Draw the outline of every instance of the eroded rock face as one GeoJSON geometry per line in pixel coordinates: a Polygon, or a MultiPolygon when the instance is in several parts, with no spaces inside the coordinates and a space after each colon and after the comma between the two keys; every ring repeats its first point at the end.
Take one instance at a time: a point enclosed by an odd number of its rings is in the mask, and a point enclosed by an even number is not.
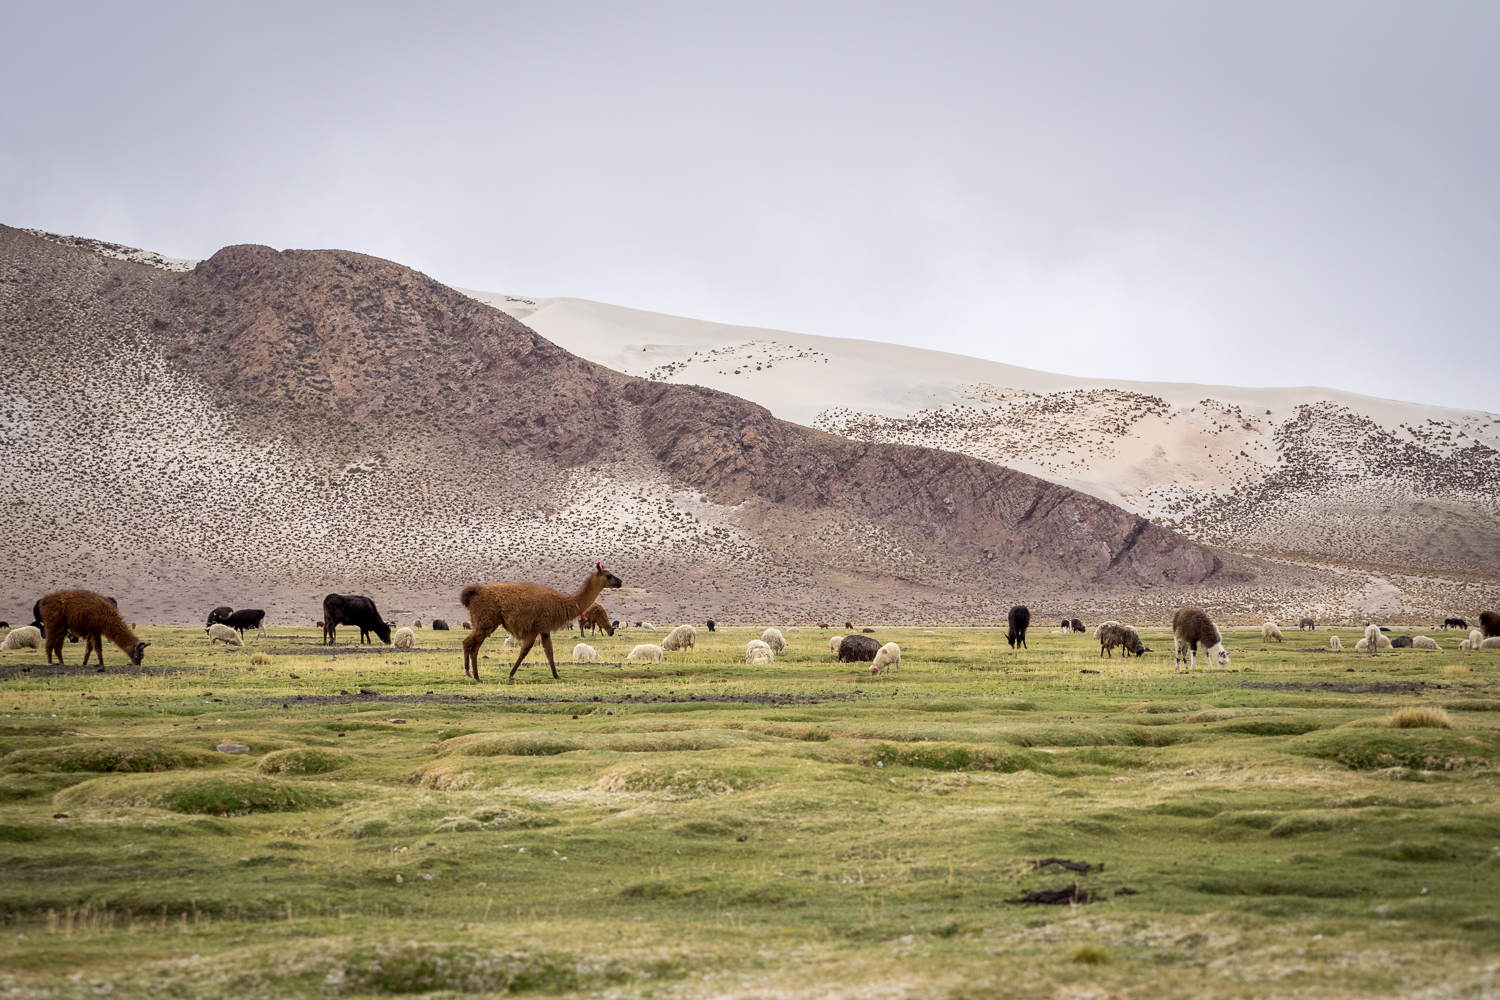
{"type": "Polygon", "coordinates": [[[857,442],[778,420],[758,405],[713,390],[634,379],[576,358],[508,316],[398,264],[344,251],[288,251],[232,246],[183,274],[112,259],[0,226],[0,309],[5,349],[18,360],[0,448],[0,476],[18,498],[36,559],[16,565],[17,587],[28,593],[62,572],[187,596],[222,572],[257,583],[243,598],[301,588],[315,595],[350,586],[456,594],[465,582],[522,578],[572,588],[574,568],[602,557],[634,587],[672,596],[683,617],[725,608],[834,608],[822,617],[887,617],[895,607],[1006,607],[1030,587],[1201,583],[1222,570],[1215,553],[1103,501],[981,460],[932,449],[857,442]],[[71,457],[91,454],[87,471],[71,457]]]}

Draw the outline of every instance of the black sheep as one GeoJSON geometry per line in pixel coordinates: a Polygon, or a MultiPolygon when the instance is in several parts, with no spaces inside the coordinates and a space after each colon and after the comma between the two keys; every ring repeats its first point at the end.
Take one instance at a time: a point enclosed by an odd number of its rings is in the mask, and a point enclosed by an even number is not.
{"type": "Polygon", "coordinates": [[[442,619],[434,619],[431,626],[432,630],[450,630],[450,627],[446,621],[442,619]]]}
{"type": "Polygon", "coordinates": [[[371,598],[360,595],[348,595],[330,594],[324,598],[324,638],[326,644],[332,645],[335,639],[336,627],[341,624],[353,625],[361,630],[361,643],[369,643],[368,633],[373,632],[380,637],[383,643],[389,645],[391,641],[391,631],[389,625],[382,618],[371,598]]]}
{"type": "Polygon", "coordinates": [[[1011,608],[1008,617],[1007,641],[1011,648],[1029,648],[1026,644],[1026,632],[1030,622],[1030,610],[1025,606],[1018,605],[1011,608]]]}
{"type": "Polygon", "coordinates": [[[840,644],[838,658],[840,662],[868,662],[873,661],[882,644],[874,639],[862,634],[853,634],[843,638],[840,644]]]}
{"type": "Polygon", "coordinates": [[[1390,641],[1393,648],[1411,648],[1413,644],[1411,636],[1399,636],[1390,641]]]}
{"type": "Polygon", "coordinates": [[[706,624],[709,632],[714,632],[716,629],[716,624],[715,620],[709,619],[706,624]]]}
{"type": "Polygon", "coordinates": [[[1079,618],[1073,618],[1071,621],[1071,627],[1073,632],[1081,633],[1086,631],[1084,624],[1079,618]]]}

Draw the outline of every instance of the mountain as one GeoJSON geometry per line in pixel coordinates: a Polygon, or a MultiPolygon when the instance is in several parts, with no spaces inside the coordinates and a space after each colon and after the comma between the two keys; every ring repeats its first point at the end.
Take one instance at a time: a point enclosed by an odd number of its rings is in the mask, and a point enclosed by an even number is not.
{"type": "Polygon", "coordinates": [[[37,595],[62,586],[83,586],[117,596],[128,619],[163,622],[197,621],[215,604],[266,607],[271,623],[312,622],[327,591],[369,592],[390,617],[462,617],[456,594],[467,583],[520,578],[571,589],[598,558],[627,581],[610,607],[620,618],[747,621],[997,621],[1013,602],[1029,603],[1038,619],[1128,609],[1155,616],[1184,598],[1246,614],[1265,587],[1313,586],[1320,573],[1232,559],[1090,494],[952,450],[851,438],[781,420],[762,405],[715,389],[634,377],[570,353],[510,315],[398,264],[350,252],[228,247],[196,265],[110,244],[0,227],[0,328],[10,369],[0,401],[0,493],[13,540],[0,615],[22,621],[37,595]]]}

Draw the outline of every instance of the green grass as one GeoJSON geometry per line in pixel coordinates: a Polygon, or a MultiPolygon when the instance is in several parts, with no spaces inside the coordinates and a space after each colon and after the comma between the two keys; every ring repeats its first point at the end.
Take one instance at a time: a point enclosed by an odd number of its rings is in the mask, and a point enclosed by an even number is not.
{"type": "MultiPolygon", "coordinates": [[[[1233,670],[1174,672],[1169,653],[1101,661],[1090,637],[1035,630],[1020,654],[996,630],[878,630],[903,646],[902,671],[882,677],[832,659],[823,632],[807,628],[769,668],[743,665],[744,643],[760,630],[700,631],[698,647],[658,665],[614,666],[649,633],[591,639],[606,662],[548,670],[538,651],[510,685],[505,651],[491,639],[481,685],[462,678],[459,633],[419,632],[418,649],[318,645],[313,630],[278,630],[240,650],[210,649],[198,629],[147,629],[147,668],[134,671],[108,649],[109,668],[50,668],[30,650],[0,656],[0,985],[34,996],[203,996],[892,994],[945,997],[1407,995],[1438,982],[1458,994],[1495,990],[1500,914],[1492,889],[1500,868],[1500,656],[1457,652],[1457,635],[1438,652],[1328,653],[1326,631],[1261,650],[1259,635],[1229,633],[1233,670]],[[1449,727],[1390,728],[1395,711],[1446,707],[1449,727]],[[1034,905],[1021,900],[1048,891],[1092,900],[1082,905],[1034,905]],[[1052,857],[1089,864],[1086,871],[1036,863],[1052,857]]],[[[1145,629],[1146,645],[1170,651],[1170,636],[1145,629]]]]}

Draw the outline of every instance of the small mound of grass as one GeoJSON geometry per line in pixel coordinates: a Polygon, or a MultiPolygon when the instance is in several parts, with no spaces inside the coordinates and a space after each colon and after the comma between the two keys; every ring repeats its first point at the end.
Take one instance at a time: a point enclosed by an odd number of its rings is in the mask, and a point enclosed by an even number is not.
{"type": "Polygon", "coordinates": [[[1289,741],[1285,748],[1289,752],[1311,757],[1335,760],[1351,769],[1381,771],[1396,768],[1436,771],[1450,771],[1490,767],[1500,758],[1500,747],[1474,737],[1462,737],[1449,730],[1427,728],[1409,729],[1382,728],[1342,728],[1315,733],[1289,741]]]}
{"type": "Polygon", "coordinates": [[[348,765],[351,761],[347,754],[337,750],[327,750],[310,747],[302,747],[272,752],[262,757],[257,766],[259,773],[277,775],[320,774],[340,769],[348,765]]]}
{"type": "Polygon", "coordinates": [[[908,743],[869,742],[858,740],[834,740],[820,746],[814,757],[818,759],[882,768],[904,766],[936,771],[989,771],[1010,773],[1025,770],[1039,770],[1049,763],[1047,756],[1004,744],[977,744],[935,741],[908,743]]]}
{"type": "Polygon", "coordinates": [[[1219,731],[1240,734],[1258,736],[1297,736],[1323,728],[1319,722],[1308,720],[1256,720],[1239,722],[1221,727],[1219,731]]]}
{"type": "Polygon", "coordinates": [[[164,809],[189,814],[233,815],[261,812],[293,811],[316,808],[330,804],[329,796],[302,785],[288,783],[266,776],[237,772],[228,774],[160,774],[99,777],[61,791],[54,798],[55,805],[65,808],[111,808],[124,807],[164,809]]]}
{"type": "Polygon", "coordinates": [[[1397,710],[1387,718],[1385,723],[1388,728],[1399,729],[1426,728],[1437,728],[1448,729],[1452,727],[1450,718],[1444,709],[1434,706],[1414,706],[1397,710]]]}
{"type": "Polygon", "coordinates": [[[1104,965],[1111,963],[1111,957],[1106,950],[1096,945],[1082,944],[1075,947],[1070,954],[1070,961],[1090,965],[1104,965]]]}
{"type": "Polygon", "coordinates": [[[213,755],[206,751],[176,747],[157,743],[100,740],[92,742],[16,751],[6,756],[0,764],[0,769],[14,773],[100,772],[147,773],[201,767],[213,761],[213,755]]]}
{"type": "Polygon", "coordinates": [[[251,665],[262,666],[270,665],[273,661],[272,657],[267,653],[263,651],[257,651],[251,655],[250,659],[251,665]]]}
{"type": "Polygon", "coordinates": [[[1444,668],[1443,674],[1450,677],[1466,675],[1471,672],[1468,667],[1461,665],[1449,665],[1444,668]]]}

